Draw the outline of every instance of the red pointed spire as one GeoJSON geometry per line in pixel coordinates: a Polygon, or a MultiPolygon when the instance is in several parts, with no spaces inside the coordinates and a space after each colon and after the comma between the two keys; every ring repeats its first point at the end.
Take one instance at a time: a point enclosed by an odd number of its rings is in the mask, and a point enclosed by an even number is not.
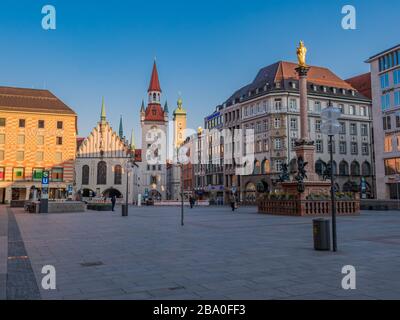
{"type": "Polygon", "coordinates": [[[150,84],[148,90],[148,92],[153,91],[157,91],[161,92],[161,89],[159,81],[158,73],[156,63],[156,61],[154,61],[153,67],[150,84]]]}

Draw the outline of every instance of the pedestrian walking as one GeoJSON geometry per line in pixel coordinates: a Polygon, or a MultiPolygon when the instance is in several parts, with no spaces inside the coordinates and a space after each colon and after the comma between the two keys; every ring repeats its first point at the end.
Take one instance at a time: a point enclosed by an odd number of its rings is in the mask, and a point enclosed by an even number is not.
{"type": "Polygon", "coordinates": [[[111,198],[112,207],[112,211],[116,211],[114,210],[115,208],[116,201],[116,197],[114,194],[111,198]]]}
{"type": "Polygon", "coordinates": [[[234,212],[236,208],[236,198],[235,194],[232,194],[231,197],[231,199],[230,199],[232,211],[234,212]]]}

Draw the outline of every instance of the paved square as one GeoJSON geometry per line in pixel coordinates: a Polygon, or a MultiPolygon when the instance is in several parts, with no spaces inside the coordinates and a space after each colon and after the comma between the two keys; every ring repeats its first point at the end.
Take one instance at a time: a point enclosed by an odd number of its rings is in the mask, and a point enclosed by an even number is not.
{"type": "MultiPolygon", "coordinates": [[[[227,207],[185,208],[185,227],[180,226],[180,209],[176,207],[131,207],[129,217],[121,217],[120,212],[95,212],[37,215],[23,213],[21,209],[12,209],[39,288],[42,299],[299,299],[400,299],[400,212],[363,212],[360,217],[338,217],[338,253],[313,251],[312,218],[290,217],[280,217],[256,214],[254,207],[243,207],[233,214],[227,207]],[[57,273],[57,290],[48,291],[41,289],[42,267],[49,264],[55,266],[57,273]],[[357,271],[357,289],[345,291],[341,287],[343,265],[353,265],[357,271]]],[[[0,207],[0,259],[7,257],[5,240],[6,207],[0,207]]],[[[4,280],[5,272],[12,274],[14,270],[5,270],[4,261],[0,260],[0,299],[5,297],[4,280]]],[[[9,242],[9,249],[14,244],[9,242]]]]}

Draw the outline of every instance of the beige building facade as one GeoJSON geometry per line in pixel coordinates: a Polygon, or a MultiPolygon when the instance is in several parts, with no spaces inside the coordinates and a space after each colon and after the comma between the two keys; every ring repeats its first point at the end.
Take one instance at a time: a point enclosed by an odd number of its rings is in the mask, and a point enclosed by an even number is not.
{"type": "Polygon", "coordinates": [[[41,191],[41,181],[43,171],[49,171],[50,175],[49,192],[49,199],[68,199],[68,189],[72,188],[74,177],[74,165],[76,150],[77,117],[74,111],[48,90],[40,90],[5,87],[0,87],[0,203],[8,203],[12,200],[25,200],[40,197],[41,191]]]}

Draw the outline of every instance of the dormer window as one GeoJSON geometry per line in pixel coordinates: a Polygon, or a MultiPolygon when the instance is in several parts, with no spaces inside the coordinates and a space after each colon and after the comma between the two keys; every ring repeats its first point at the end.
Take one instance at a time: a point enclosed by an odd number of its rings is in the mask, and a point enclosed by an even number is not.
{"type": "Polygon", "coordinates": [[[342,94],[345,95],[346,93],[346,89],[342,89],[342,94]]]}
{"type": "Polygon", "coordinates": [[[276,82],[275,85],[276,88],[280,88],[280,82],[276,82]]]}
{"type": "Polygon", "coordinates": [[[337,93],[337,89],[336,88],[332,88],[332,91],[335,95],[337,93]]]}
{"type": "Polygon", "coordinates": [[[317,91],[317,86],[315,85],[311,86],[313,87],[313,91],[317,91]]]}
{"type": "Polygon", "coordinates": [[[290,84],[293,89],[297,88],[296,87],[296,83],[295,82],[291,82],[290,84]]]}
{"type": "Polygon", "coordinates": [[[355,91],[353,89],[351,92],[352,96],[355,96],[355,91]]]}
{"type": "Polygon", "coordinates": [[[327,90],[327,87],[323,86],[322,88],[324,93],[325,92],[326,94],[327,90]]]}

